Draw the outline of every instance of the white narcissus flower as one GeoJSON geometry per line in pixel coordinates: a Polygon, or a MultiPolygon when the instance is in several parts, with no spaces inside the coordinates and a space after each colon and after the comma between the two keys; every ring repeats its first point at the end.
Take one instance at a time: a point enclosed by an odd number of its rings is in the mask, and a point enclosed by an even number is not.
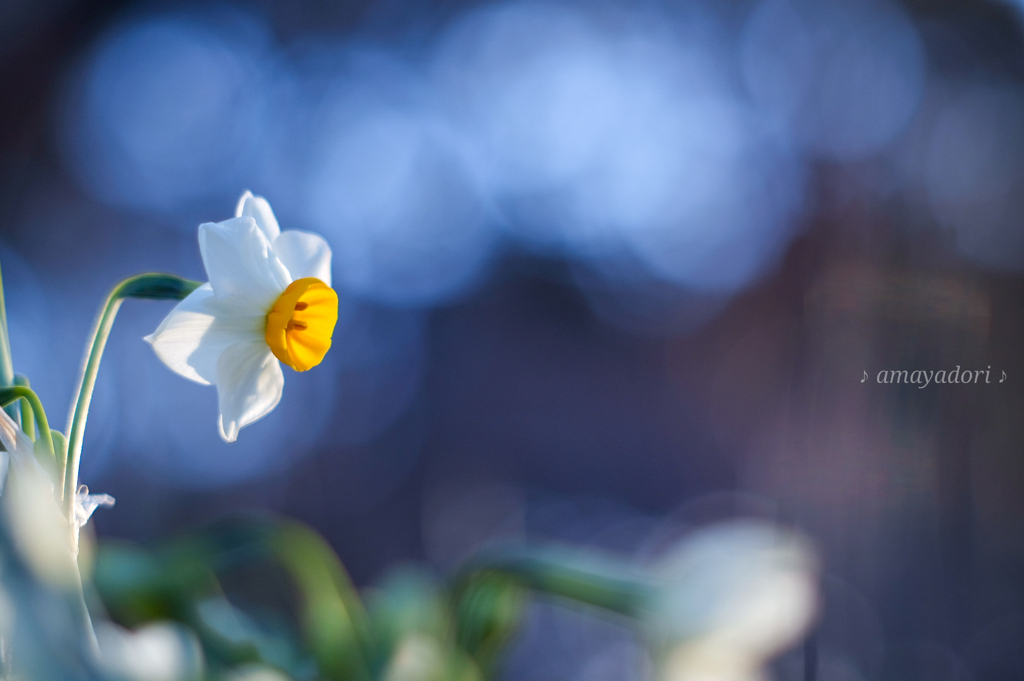
{"type": "Polygon", "coordinates": [[[239,429],[260,419],[274,409],[282,395],[284,376],[278,360],[301,372],[319,364],[330,347],[338,309],[338,296],[331,287],[331,251],[322,236],[295,230],[282,232],[266,199],[245,192],[237,205],[236,217],[219,223],[204,223],[199,228],[199,246],[209,281],[178,304],[148,339],[160,359],[178,374],[200,383],[216,385],[219,399],[221,437],[228,442],[236,441],[239,429]]]}

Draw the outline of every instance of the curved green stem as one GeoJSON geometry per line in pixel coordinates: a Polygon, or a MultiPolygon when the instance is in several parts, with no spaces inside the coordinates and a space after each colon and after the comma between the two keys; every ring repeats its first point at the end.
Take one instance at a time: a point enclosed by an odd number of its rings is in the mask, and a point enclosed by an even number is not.
{"type": "Polygon", "coordinates": [[[63,494],[63,488],[66,472],[67,450],[67,440],[63,433],[59,431],[51,429],[50,432],[53,439],[55,458],[56,456],[56,473],[58,480],[58,485],[55,491],[58,496],[58,503],[61,499],[63,494]]]}
{"type": "Polygon", "coordinates": [[[181,300],[203,284],[172,275],[151,273],[139,275],[125,280],[116,286],[108,296],[96,320],[87,345],[87,349],[68,419],[68,449],[63,488],[63,499],[67,518],[73,525],[75,496],[78,483],[78,472],[85,427],[100,363],[106,343],[121,303],[126,298],[160,299],[181,300]]]}
{"type": "Polygon", "coordinates": [[[13,364],[8,332],[6,312],[5,298],[3,290],[2,275],[0,275],[0,387],[10,386],[14,384],[14,375],[13,364]]]}
{"type": "Polygon", "coordinates": [[[462,572],[462,581],[477,574],[489,572],[504,575],[534,591],[571,600],[635,618],[656,592],[651,585],[623,570],[622,566],[598,556],[549,548],[517,547],[509,550],[485,553],[470,562],[462,572]]]}
{"type": "Polygon", "coordinates": [[[483,552],[465,566],[456,578],[453,591],[456,620],[456,643],[473,658],[487,676],[494,669],[503,650],[519,626],[522,615],[522,596],[524,591],[586,605],[629,618],[642,618],[646,608],[657,596],[656,586],[645,576],[636,572],[628,563],[600,554],[557,547],[517,546],[483,552]]]}
{"type": "Polygon", "coordinates": [[[19,399],[24,399],[30,406],[38,420],[40,436],[47,448],[49,455],[55,458],[55,452],[53,440],[46,415],[36,393],[27,386],[13,386],[0,389],[0,406],[6,407],[19,399]]]}
{"type": "MultiPolygon", "coordinates": [[[[13,362],[8,330],[5,298],[2,279],[0,274],[0,388],[14,385],[14,375],[13,362]]],[[[19,413],[14,407],[6,410],[15,422],[19,421],[19,413]]]]}
{"type": "MultiPolygon", "coordinates": [[[[21,423],[23,431],[31,438],[35,440],[35,420],[32,406],[28,400],[21,401],[21,423]]],[[[14,383],[16,386],[31,387],[28,378],[20,374],[16,374],[14,378],[14,383]]]]}
{"type": "Polygon", "coordinates": [[[89,350],[84,362],[68,421],[68,454],[65,471],[62,497],[65,505],[65,516],[73,523],[75,493],[78,483],[78,468],[85,425],[98,372],[100,361],[116,315],[123,299],[118,293],[118,287],[109,295],[95,324],[87,346],[89,350]]]}

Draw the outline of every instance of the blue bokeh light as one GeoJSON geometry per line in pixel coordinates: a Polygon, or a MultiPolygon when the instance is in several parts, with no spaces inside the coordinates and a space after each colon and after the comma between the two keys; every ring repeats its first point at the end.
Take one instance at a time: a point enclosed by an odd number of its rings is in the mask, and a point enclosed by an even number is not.
{"type": "Polygon", "coordinates": [[[880,0],[762,0],[748,18],[739,54],[748,91],[773,126],[815,154],[830,160],[848,161],[870,156],[884,149],[908,125],[923,96],[926,73],[925,54],[916,28],[899,6],[880,0]]]}
{"type": "Polygon", "coordinates": [[[153,16],[122,22],[101,37],[82,66],[65,120],[65,155],[75,176],[93,196],[111,205],[148,210],[180,210],[183,204],[238,191],[259,151],[264,102],[262,98],[262,72],[266,38],[259,24],[247,16],[210,10],[206,14],[153,16]]]}
{"type": "Polygon", "coordinates": [[[599,152],[621,94],[615,74],[614,56],[606,40],[584,14],[556,5],[517,3],[486,7],[456,22],[440,40],[432,70],[434,83],[448,115],[468,139],[474,172],[488,189],[498,195],[543,192],[580,174],[599,152]]]}
{"type": "MultiPolygon", "coordinates": [[[[820,74],[797,75],[788,98],[753,92],[761,108],[751,108],[738,81],[735,45],[705,7],[674,19],[652,11],[618,16],[569,5],[513,2],[475,8],[454,21],[413,58],[383,46],[329,38],[301,40],[285,49],[271,41],[257,20],[221,10],[185,15],[157,15],[121,23],[102,38],[85,63],[66,129],[66,154],[77,177],[95,195],[116,205],[188,214],[188,204],[215,199],[244,184],[271,198],[285,225],[322,232],[334,246],[336,283],[355,296],[392,305],[430,306],[458,298],[485,274],[505,232],[522,246],[585,261],[636,256],[654,277],[680,287],[717,293],[737,291],[768,271],[794,231],[803,198],[804,165],[774,122],[779,104],[820,91],[820,74]]],[[[759,16],[768,15],[770,32],[794,27],[774,19],[765,4],[750,19],[746,55],[759,46],[759,16]]],[[[858,12],[866,36],[901,23],[880,12],[858,12]]],[[[824,116],[818,127],[834,137],[827,107],[846,102],[822,96],[828,106],[797,110],[801,116],[824,116]]],[[[835,8],[810,14],[827,29],[841,12],[835,8]]],[[[857,153],[879,141],[875,132],[861,136],[857,153]]],[[[855,119],[895,120],[863,111],[855,119]]],[[[776,67],[788,67],[793,55],[784,54],[776,67]]]]}
{"type": "Polygon", "coordinates": [[[367,61],[366,72],[339,82],[323,103],[320,119],[310,136],[317,141],[307,161],[304,210],[307,222],[333,243],[335,284],[364,297],[398,305],[429,305],[447,300],[464,290],[483,269],[497,241],[483,202],[469,175],[451,129],[417,97],[412,84],[396,93],[390,67],[372,67],[380,62],[367,61]]]}
{"type": "Polygon", "coordinates": [[[441,42],[433,73],[441,98],[468,141],[473,171],[504,213],[509,232],[528,246],[583,259],[605,259],[629,249],[658,277],[682,286],[712,290],[738,290],[764,271],[787,242],[802,195],[802,164],[765,130],[729,80],[732,60],[712,22],[693,21],[684,39],[663,29],[664,22],[626,22],[622,27],[564,6],[512,2],[481,9],[454,26],[441,42]]]}
{"type": "Polygon", "coordinates": [[[1019,217],[1024,209],[1024,175],[1020,160],[1024,154],[1024,93],[1019,86],[1008,83],[994,84],[953,89],[953,93],[939,106],[929,133],[927,146],[920,163],[931,209],[939,224],[952,229],[956,237],[956,249],[968,259],[986,266],[1003,270],[1019,270],[1024,267],[1024,230],[1020,229],[1019,217]]]}

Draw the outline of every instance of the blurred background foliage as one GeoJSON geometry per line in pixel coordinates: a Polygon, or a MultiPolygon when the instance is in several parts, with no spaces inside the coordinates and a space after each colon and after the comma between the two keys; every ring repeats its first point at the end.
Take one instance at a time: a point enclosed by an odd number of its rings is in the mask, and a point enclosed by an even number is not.
{"type": "MultiPolygon", "coordinates": [[[[245,187],[270,199],[284,228],[319,231],[331,242],[342,309],[333,349],[320,371],[288,375],[282,406],[229,447],[216,438],[214,392],[182,381],[157,362],[141,339],[168,311],[158,303],[126,303],[100,374],[81,479],[119,502],[97,513],[97,589],[117,619],[133,626],[166,614],[196,627],[204,646],[219,640],[225,655],[297,664],[281,641],[300,641],[331,669],[307,627],[346,611],[351,585],[324,545],[297,530],[301,549],[320,555],[323,572],[305,573],[253,527],[228,540],[255,544],[291,588],[276,604],[299,609],[285,622],[243,619],[232,604],[273,591],[244,569],[216,587],[209,574],[230,566],[188,564],[184,533],[244,509],[294,518],[320,533],[385,618],[366,622],[371,639],[396,642],[400,630],[436,631],[438,618],[485,601],[500,615],[450,635],[487,666],[521,604],[523,623],[506,659],[505,678],[644,678],[643,654],[624,628],[541,603],[520,604],[516,588],[484,577],[452,604],[452,578],[466,559],[488,543],[551,540],[645,561],[697,526],[737,516],[783,521],[808,532],[822,553],[824,611],[816,633],[818,679],[1019,679],[1024,672],[1024,473],[1021,384],[1024,150],[1024,16],[1017,2],[778,0],[599,2],[270,2],[8,0],[0,5],[0,238],[14,360],[59,424],[93,312],[113,283],[143,270],[203,275],[194,233],[198,222],[225,219],[245,187]],[[879,385],[879,370],[953,370],[991,370],[991,385],[879,385]],[[247,626],[244,644],[197,623],[198,598],[212,614],[247,626]],[[302,601],[310,584],[326,585],[327,601],[302,601]],[[109,578],[135,587],[103,590],[109,578]]],[[[795,652],[774,664],[779,678],[800,678],[803,662],[795,652]]]]}

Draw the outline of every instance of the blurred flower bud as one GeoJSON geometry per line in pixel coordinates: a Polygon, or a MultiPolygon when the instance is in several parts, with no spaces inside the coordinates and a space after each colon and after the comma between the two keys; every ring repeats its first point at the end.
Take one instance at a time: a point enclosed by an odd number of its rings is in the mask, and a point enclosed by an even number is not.
{"type": "Polygon", "coordinates": [[[383,676],[383,681],[481,681],[482,677],[477,666],[460,651],[448,645],[442,640],[422,633],[410,633],[398,643],[388,663],[383,676]]]}
{"type": "Polygon", "coordinates": [[[164,622],[148,625],[134,632],[109,622],[102,622],[97,625],[96,632],[99,648],[101,665],[112,675],[132,681],[197,681],[204,678],[204,658],[198,641],[190,630],[175,624],[164,622]]]}
{"type": "Polygon", "coordinates": [[[439,642],[432,637],[424,634],[413,633],[402,639],[397,646],[384,675],[385,681],[444,681],[444,652],[439,642]]]}
{"type": "Polygon", "coordinates": [[[799,641],[810,627],[818,609],[817,581],[818,561],[809,541],[801,535],[764,522],[740,521],[711,526],[690,536],[656,566],[655,573],[659,586],[647,606],[648,620],[659,643],[668,649],[663,661],[663,678],[669,681],[751,681],[762,678],[761,668],[771,658],[799,641]]]}

